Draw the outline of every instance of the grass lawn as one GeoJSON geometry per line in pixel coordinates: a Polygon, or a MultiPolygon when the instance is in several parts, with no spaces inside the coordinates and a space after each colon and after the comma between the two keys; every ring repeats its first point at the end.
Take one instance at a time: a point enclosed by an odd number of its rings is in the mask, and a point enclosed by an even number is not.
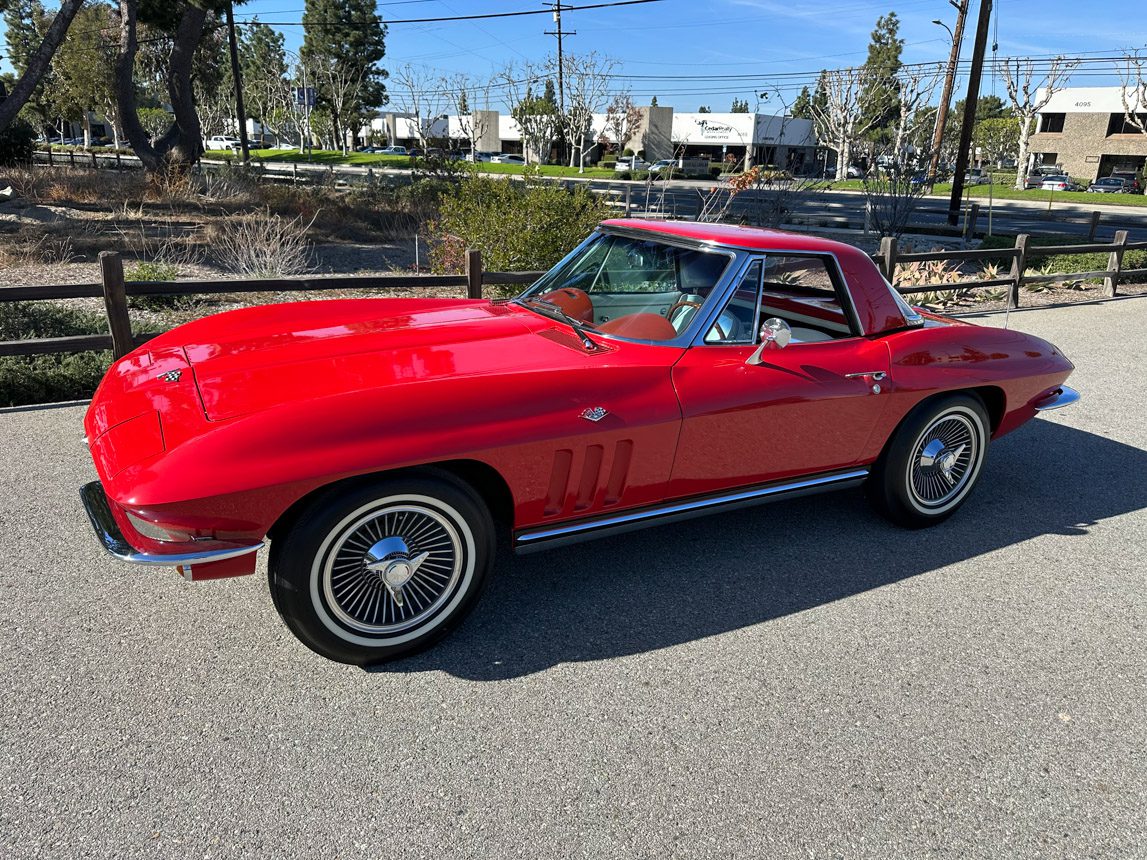
{"type": "MultiPolygon", "coordinates": [[[[1066,202],[1093,205],[1147,206],[1147,196],[1140,194],[1105,194],[1082,192],[1061,192],[1038,189],[1026,190],[1018,190],[1011,186],[1003,186],[996,184],[990,192],[994,199],[1009,199],[1034,200],[1048,202],[1066,202]]],[[[970,186],[966,191],[967,195],[973,198],[987,198],[989,194],[989,185],[970,186]]],[[[951,185],[936,185],[936,193],[941,194],[950,193],[951,185]]]]}
{"type": "MultiPolygon", "coordinates": [[[[300,154],[297,149],[251,149],[252,160],[273,163],[292,163],[341,164],[357,166],[370,166],[401,169],[411,167],[412,160],[409,156],[368,153],[351,153],[344,156],[340,151],[312,150],[308,155],[300,154]]],[[[555,165],[542,165],[537,167],[543,176],[580,176],[584,178],[605,178],[614,176],[614,170],[587,166],[583,174],[577,168],[555,165]]],[[[527,168],[523,165],[483,163],[473,165],[478,172],[489,173],[519,175],[527,168]]],[[[206,158],[235,159],[236,154],[229,151],[213,151],[204,154],[206,158]]]]}

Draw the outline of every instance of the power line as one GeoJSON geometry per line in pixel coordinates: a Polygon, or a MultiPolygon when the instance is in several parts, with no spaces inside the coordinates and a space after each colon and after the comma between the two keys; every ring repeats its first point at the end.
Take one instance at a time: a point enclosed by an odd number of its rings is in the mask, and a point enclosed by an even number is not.
{"type": "MultiPolygon", "coordinates": [[[[386,25],[452,22],[516,17],[553,13],[551,7],[538,10],[527,10],[510,12],[403,19],[384,19],[380,22],[386,25]]],[[[577,6],[564,6],[565,11],[576,11],[629,6],[664,2],[664,0],[613,0],[613,2],[606,2],[577,6]]],[[[305,26],[338,27],[355,26],[362,22],[346,21],[307,21],[305,26]]],[[[303,21],[262,21],[261,24],[277,26],[304,26],[303,21]]]]}

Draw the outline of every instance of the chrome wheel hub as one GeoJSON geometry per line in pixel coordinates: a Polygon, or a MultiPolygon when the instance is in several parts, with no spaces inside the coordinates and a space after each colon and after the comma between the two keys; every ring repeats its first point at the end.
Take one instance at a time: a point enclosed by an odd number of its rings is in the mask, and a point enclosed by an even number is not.
{"type": "Polygon", "coordinates": [[[938,508],[949,504],[964,492],[974,473],[979,454],[980,441],[978,428],[969,417],[961,413],[953,412],[938,417],[919,437],[914,455],[911,460],[908,487],[915,501],[924,508],[938,508]]]}
{"type": "Polygon", "coordinates": [[[323,593],[332,614],[344,625],[362,633],[381,635],[396,633],[419,625],[437,612],[450,598],[461,575],[464,554],[460,535],[451,520],[435,509],[419,505],[394,505],[375,510],[346,527],[332,545],[323,569],[323,593]]]}

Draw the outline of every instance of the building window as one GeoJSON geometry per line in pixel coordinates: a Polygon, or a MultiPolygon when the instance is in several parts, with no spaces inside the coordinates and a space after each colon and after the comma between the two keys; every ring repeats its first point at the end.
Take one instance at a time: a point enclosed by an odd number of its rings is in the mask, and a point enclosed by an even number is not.
{"type": "MultiPolygon", "coordinates": [[[[1107,136],[1123,134],[1139,134],[1140,130],[1137,126],[1128,121],[1124,113],[1112,113],[1110,115],[1107,136]]],[[[1137,114],[1136,117],[1139,123],[1147,127],[1147,114],[1137,114]]]]}
{"type": "Polygon", "coordinates": [[[1037,162],[1039,166],[1049,166],[1053,167],[1058,166],[1058,153],[1041,153],[1038,158],[1037,162]]]}
{"type": "Polygon", "coordinates": [[[1048,133],[1062,133],[1064,127],[1065,113],[1045,113],[1040,116],[1039,132],[1048,133]]]}

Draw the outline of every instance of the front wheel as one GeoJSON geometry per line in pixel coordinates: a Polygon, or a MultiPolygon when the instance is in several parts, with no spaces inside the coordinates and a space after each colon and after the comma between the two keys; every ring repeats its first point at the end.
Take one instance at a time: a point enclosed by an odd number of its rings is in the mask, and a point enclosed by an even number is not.
{"type": "Polygon", "coordinates": [[[893,434],[870,476],[867,486],[869,498],[880,513],[895,523],[910,528],[922,528],[942,521],[953,514],[966,499],[975,485],[984,462],[990,434],[988,417],[981,401],[972,395],[956,394],[923,403],[909,414],[893,434]]]}
{"type": "Polygon", "coordinates": [[[317,499],[303,514],[279,546],[271,545],[270,584],[274,604],[292,633],[312,650],[335,661],[363,665],[382,662],[424,649],[443,637],[463,619],[480,597],[494,554],[494,526],[488,509],[470,487],[442,476],[385,480],[340,492],[336,489],[317,499]]]}

